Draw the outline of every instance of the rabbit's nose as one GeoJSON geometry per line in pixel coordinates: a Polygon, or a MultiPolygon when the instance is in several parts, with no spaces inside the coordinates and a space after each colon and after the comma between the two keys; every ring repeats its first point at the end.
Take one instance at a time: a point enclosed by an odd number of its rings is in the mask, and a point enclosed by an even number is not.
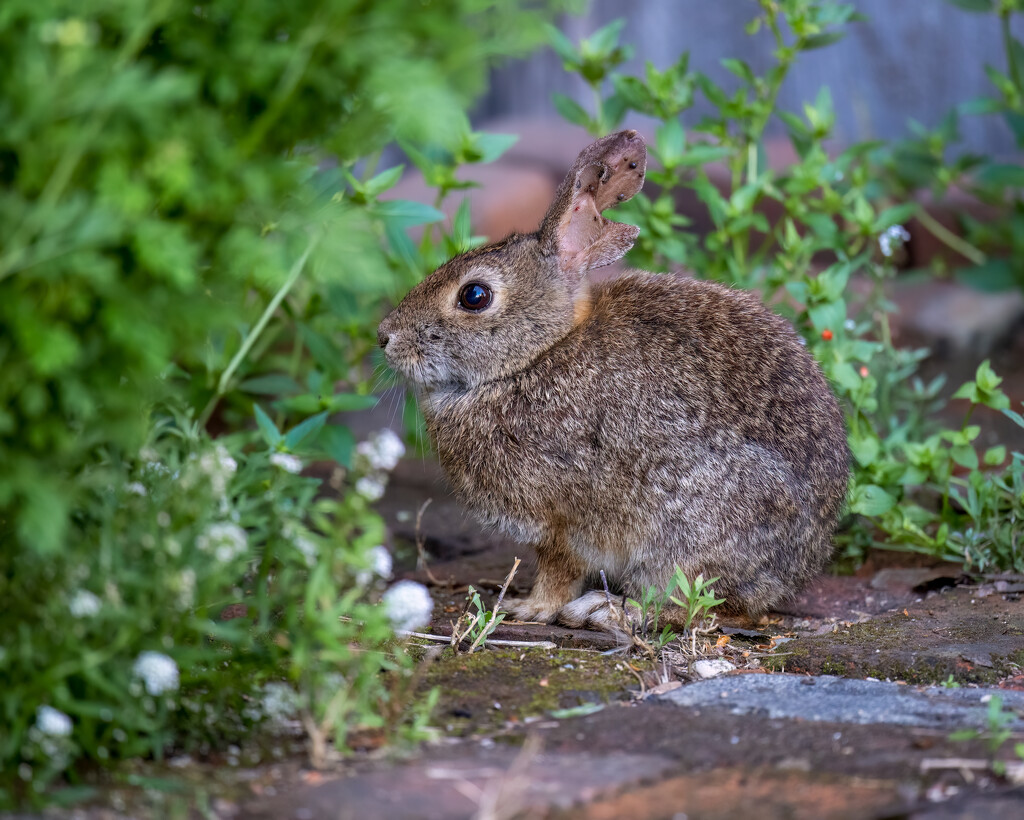
{"type": "Polygon", "coordinates": [[[379,346],[383,349],[386,349],[388,344],[390,340],[390,334],[382,329],[378,329],[377,338],[379,346]]]}

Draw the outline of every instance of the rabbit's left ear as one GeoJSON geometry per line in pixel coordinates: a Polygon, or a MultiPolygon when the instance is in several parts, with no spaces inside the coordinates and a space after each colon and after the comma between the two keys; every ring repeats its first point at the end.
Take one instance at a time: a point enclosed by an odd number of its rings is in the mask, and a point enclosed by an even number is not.
{"type": "Polygon", "coordinates": [[[541,250],[547,254],[557,254],[562,274],[581,278],[588,270],[610,264],[620,258],[631,248],[639,233],[639,228],[605,219],[601,212],[631,198],[643,185],[646,166],[646,147],[643,138],[633,129],[604,137],[582,151],[569,174],[561,185],[540,229],[541,250]]]}

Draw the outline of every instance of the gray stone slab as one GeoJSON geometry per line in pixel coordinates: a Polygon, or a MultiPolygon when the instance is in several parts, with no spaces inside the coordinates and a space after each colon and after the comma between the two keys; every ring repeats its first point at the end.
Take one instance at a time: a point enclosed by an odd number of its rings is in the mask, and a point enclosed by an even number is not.
{"type": "Polygon", "coordinates": [[[691,684],[665,694],[663,699],[684,707],[726,709],[732,713],[770,718],[785,718],[819,722],[902,725],[941,730],[964,728],[986,728],[988,699],[994,696],[1001,697],[1004,708],[1017,713],[1009,727],[1017,731],[1024,730],[1024,692],[986,688],[947,689],[940,687],[921,688],[882,681],[848,679],[829,676],[808,677],[795,674],[725,676],[691,684]]]}

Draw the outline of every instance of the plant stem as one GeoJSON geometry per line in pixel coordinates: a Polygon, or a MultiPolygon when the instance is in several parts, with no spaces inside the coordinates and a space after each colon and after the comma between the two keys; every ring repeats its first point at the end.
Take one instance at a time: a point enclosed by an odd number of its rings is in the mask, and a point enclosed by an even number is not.
{"type": "Polygon", "coordinates": [[[245,358],[275,312],[298,279],[310,254],[319,239],[315,236],[310,238],[304,251],[292,267],[285,281],[275,294],[259,319],[247,335],[238,351],[220,377],[216,391],[200,415],[198,422],[201,427],[205,426],[218,402],[226,393],[232,377],[245,358]]]}
{"type": "Polygon", "coordinates": [[[1010,27],[1011,10],[1005,8],[1000,10],[1000,19],[1004,49],[1006,56],[1009,73],[1018,95],[1024,94],[1024,89],[1022,85],[1020,73],[1020,68],[1017,64],[1014,53],[1013,44],[1013,39],[1010,27]]]}
{"type": "Polygon", "coordinates": [[[948,229],[935,219],[923,206],[918,212],[916,216],[919,222],[936,238],[977,266],[983,265],[987,260],[986,254],[982,251],[964,240],[948,229]]]}

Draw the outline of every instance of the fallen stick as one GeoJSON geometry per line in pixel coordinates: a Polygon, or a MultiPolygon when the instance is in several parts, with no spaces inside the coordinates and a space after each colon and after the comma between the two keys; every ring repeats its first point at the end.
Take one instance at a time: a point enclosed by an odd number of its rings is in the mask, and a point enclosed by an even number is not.
{"type": "MultiPolygon", "coordinates": [[[[494,639],[492,640],[487,640],[486,645],[491,645],[511,647],[527,647],[549,649],[558,649],[557,644],[549,641],[523,641],[494,639]]],[[[396,633],[404,637],[412,637],[427,640],[447,643],[451,641],[451,636],[441,635],[436,635],[411,631],[400,630],[396,633]]]]}

